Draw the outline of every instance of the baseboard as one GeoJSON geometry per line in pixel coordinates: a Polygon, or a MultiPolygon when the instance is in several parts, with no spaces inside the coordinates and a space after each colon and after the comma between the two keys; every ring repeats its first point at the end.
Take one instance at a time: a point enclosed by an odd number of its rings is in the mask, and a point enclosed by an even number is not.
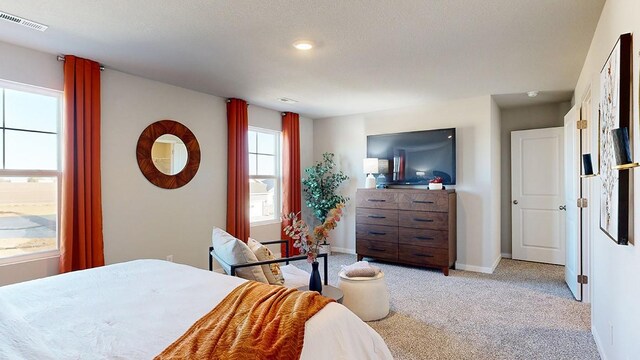
{"type": "Polygon", "coordinates": [[[608,359],[606,355],[605,354],[604,349],[602,345],[602,341],[595,327],[593,326],[592,325],[591,330],[599,355],[602,360],[606,360],[608,359]]]}
{"type": "Polygon", "coordinates": [[[351,249],[338,247],[331,246],[331,250],[332,252],[336,252],[348,254],[356,254],[356,253],[355,249],[351,249]]]}
{"type": "Polygon", "coordinates": [[[501,253],[501,257],[504,258],[511,259],[512,257],[512,253],[501,253]]]}
{"type": "Polygon", "coordinates": [[[490,267],[484,267],[472,265],[462,264],[463,263],[456,262],[455,267],[456,270],[460,270],[476,272],[484,273],[488,274],[492,274],[495,270],[499,263],[501,259],[500,255],[494,262],[492,266],[490,267]]]}

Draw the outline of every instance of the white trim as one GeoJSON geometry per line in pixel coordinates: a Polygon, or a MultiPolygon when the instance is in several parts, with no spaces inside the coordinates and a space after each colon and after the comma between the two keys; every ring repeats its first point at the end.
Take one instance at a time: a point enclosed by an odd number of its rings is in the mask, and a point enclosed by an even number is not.
{"type": "Polygon", "coordinates": [[[63,91],[34,85],[23,83],[2,79],[0,79],[0,87],[18,91],[35,93],[41,95],[52,96],[59,97],[62,103],[62,97],[63,91]]]}
{"type": "Polygon", "coordinates": [[[503,252],[502,254],[501,252],[501,257],[504,258],[508,259],[512,259],[512,253],[507,253],[503,252]]]}
{"type": "Polygon", "coordinates": [[[264,226],[268,225],[281,224],[281,220],[279,219],[274,219],[276,218],[272,219],[264,220],[250,222],[250,227],[255,227],[264,226]]]}
{"type": "Polygon", "coordinates": [[[491,267],[486,267],[471,265],[464,264],[456,262],[455,267],[456,270],[460,270],[476,272],[484,273],[489,274],[493,274],[493,273],[498,265],[502,258],[502,257],[498,256],[491,267]]]}
{"type": "Polygon", "coordinates": [[[60,258],[60,252],[57,248],[56,250],[49,250],[31,253],[26,254],[14,255],[2,258],[0,258],[0,266],[4,266],[13,265],[35,261],[44,260],[52,258],[60,258]]]}
{"type": "Polygon", "coordinates": [[[355,255],[356,253],[355,249],[348,248],[344,248],[331,246],[331,251],[334,252],[349,254],[355,255]]]}
{"type": "Polygon", "coordinates": [[[597,349],[601,359],[603,360],[607,360],[608,359],[604,350],[604,348],[602,344],[602,341],[595,327],[595,326],[592,325],[591,330],[596,346],[597,349]]]}

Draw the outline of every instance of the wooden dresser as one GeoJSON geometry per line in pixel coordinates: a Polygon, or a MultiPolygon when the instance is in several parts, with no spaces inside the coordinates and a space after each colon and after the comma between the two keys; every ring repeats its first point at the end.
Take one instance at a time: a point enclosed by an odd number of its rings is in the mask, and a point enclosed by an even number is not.
{"type": "Polygon", "coordinates": [[[358,260],[367,257],[410,265],[441,268],[445,276],[456,262],[456,194],[454,190],[392,189],[358,189],[356,196],[356,250],[358,260]]]}

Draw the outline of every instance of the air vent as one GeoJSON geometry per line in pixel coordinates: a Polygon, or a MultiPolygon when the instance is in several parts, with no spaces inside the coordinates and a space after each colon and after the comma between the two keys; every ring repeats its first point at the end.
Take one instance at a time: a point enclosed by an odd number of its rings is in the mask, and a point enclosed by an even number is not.
{"type": "Polygon", "coordinates": [[[24,26],[28,28],[44,32],[49,26],[42,24],[29,20],[13,15],[0,11],[0,19],[24,26]]]}
{"type": "Polygon", "coordinates": [[[282,98],[278,98],[278,102],[279,101],[283,103],[292,104],[299,102],[297,101],[289,98],[283,97],[282,98]]]}

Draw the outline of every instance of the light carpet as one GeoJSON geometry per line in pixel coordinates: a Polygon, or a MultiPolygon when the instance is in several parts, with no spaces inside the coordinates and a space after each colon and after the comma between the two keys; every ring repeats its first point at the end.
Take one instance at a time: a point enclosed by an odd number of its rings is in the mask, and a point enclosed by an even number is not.
{"type": "MultiPolygon", "coordinates": [[[[453,270],[447,278],[440,271],[371,261],[383,269],[389,290],[391,313],[383,320],[368,322],[384,339],[396,359],[577,359],[583,360],[600,358],[590,330],[590,305],[575,301],[564,281],[564,268],[559,266],[503,259],[493,275],[453,270]]],[[[347,265],[356,261],[355,255],[333,253],[329,258],[329,284],[336,285],[340,265],[347,265]]],[[[303,261],[295,264],[306,271],[310,266],[303,261]]]]}

